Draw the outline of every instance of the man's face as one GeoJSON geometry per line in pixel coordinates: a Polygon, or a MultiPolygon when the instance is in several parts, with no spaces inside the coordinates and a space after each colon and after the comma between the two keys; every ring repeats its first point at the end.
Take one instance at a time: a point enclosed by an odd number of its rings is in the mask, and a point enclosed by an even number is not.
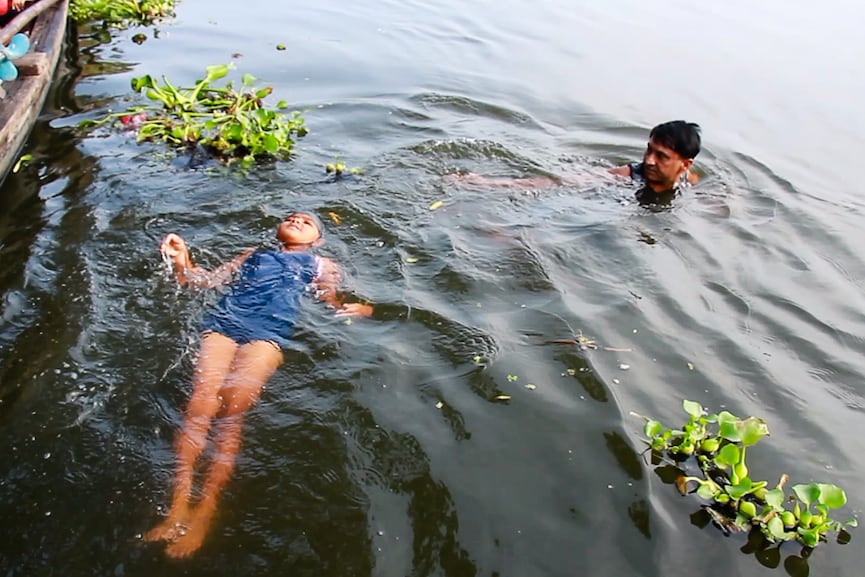
{"type": "Polygon", "coordinates": [[[693,160],[684,158],[672,149],[661,144],[654,140],[649,140],[643,157],[644,167],[644,177],[647,185],[653,190],[659,192],[671,189],[676,183],[682,173],[690,168],[693,160]]]}

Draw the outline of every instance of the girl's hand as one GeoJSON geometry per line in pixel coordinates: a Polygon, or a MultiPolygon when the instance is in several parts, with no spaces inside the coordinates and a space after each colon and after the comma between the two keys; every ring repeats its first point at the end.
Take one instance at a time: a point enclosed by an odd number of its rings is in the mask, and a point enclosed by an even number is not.
{"type": "Polygon", "coordinates": [[[26,0],[12,0],[12,8],[17,11],[21,11],[23,8],[26,0]]]}
{"type": "Polygon", "coordinates": [[[185,241],[178,235],[174,233],[170,233],[165,236],[160,246],[160,250],[162,254],[172,259],[185,254],[187,251],[187,247],[185,241]]]}
{"type": "Polygon", "coordinates": [[[371,305],[360,303],[348,303],[341,306],[336,313],[337,316],[347,316],[368,317],[372,316],[373,308],[371,305]]]}

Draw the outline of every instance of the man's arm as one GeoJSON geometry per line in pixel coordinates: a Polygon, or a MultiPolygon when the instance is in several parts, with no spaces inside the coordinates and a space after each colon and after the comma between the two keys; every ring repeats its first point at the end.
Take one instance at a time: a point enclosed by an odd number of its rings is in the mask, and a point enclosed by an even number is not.
{"type": "Polygon", "coordinates": [[[462,183],[480,186],[487,188],[546,188],[561,185],[561,181],[552,177],[542,176],[515,178],[490,178],[474,173],[467,173],[463,174],[458,174],[446,175],[446,180],[457,183],[462,183]]]}

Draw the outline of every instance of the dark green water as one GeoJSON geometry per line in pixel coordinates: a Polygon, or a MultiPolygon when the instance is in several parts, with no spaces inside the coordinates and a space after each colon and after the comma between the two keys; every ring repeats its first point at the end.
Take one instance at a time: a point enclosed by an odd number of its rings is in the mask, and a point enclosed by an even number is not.
{"type": "Polygon", "coordinates": [[[575,575],[860,575],[865,558],[856,530],[851,545],[823,544],[805,561],[793,545],[756,556],[743,539],[701,524],[697,497],[682,498],[640,455],[642,422],[631,411],[679,424],[682,398],[766,419],[773,435],[749,453],[754,478],[837,482],[850,499],[840,518],[861,514],[865,396],[865,264],[859,247],[865,214],[857,162],[865,131],[858,111],[853,4],[833,0],[818,12],[796,2],[695,7],[683,2],[558,3],[335,3],[311,5],[183,1],[175,18],[152,29],[102,32],[82,28],[27,149],[35,161],[0,188],[0,517],[0,575],[564,576],[575,575]],[[183,233],[200,262],[212,267],[250,245],[267,244],[280,217],[294,209],[316,210],[328,224],[324,253],[342,263],[352,290],[378,304],[375,318],[346,324],[309,302],[294,347],[246,421],[242,452],[205,545],[190,560],[176,561],[140,538],[167,508],[173,464],[172,440],[188,398],[201,316],[215,295],[180,290],[166,271],[156,248],[166,232],[183,233]],[[78,131],[79,119],[128,105],[131,76],[164,73],[181,85],[195,80],[206,65],[232,60],[239,69],[264,79],[304,114],[312,133],[299,142],[296,158],[245,172],[214,167],[194,169],[156,146],[137,145],[129,134],[78,131]],[[650,126],[679,116],[703,124],[702,183],[662,211],[638,206],[629,188],[597,177],[605,168],[640,157],[650,126]],[[496,176],[561,175],[584,178],[588,184],[533,191],[460,186],[441,177],[458,170],[496,176]],[[336,157],[366,170],[362,177],[332,180],[322,168],[336,157]],[[622,352],[544,342],[581,334],[622,352]],[[149,36],[140,46],[130,40],[139,31],[149,36]]]}

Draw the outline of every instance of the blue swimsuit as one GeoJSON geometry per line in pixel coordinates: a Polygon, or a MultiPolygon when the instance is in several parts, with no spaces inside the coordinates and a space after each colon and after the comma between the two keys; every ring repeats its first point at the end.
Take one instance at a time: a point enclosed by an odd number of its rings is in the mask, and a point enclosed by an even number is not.
{"type": "Polygon", "coordinates": [[[281,347],[287,346],[296,320],[301,296],[318,276],[320,271],[320,258],[307,252],[286,252],[270,250],[261,250],[253,253],[244,261],[237,280],[233,282],[213,310],[208,313],[203,322],[203,331],[215,331],[241,344],[245,344],[257,340],[270,341],[281,347]]]}

